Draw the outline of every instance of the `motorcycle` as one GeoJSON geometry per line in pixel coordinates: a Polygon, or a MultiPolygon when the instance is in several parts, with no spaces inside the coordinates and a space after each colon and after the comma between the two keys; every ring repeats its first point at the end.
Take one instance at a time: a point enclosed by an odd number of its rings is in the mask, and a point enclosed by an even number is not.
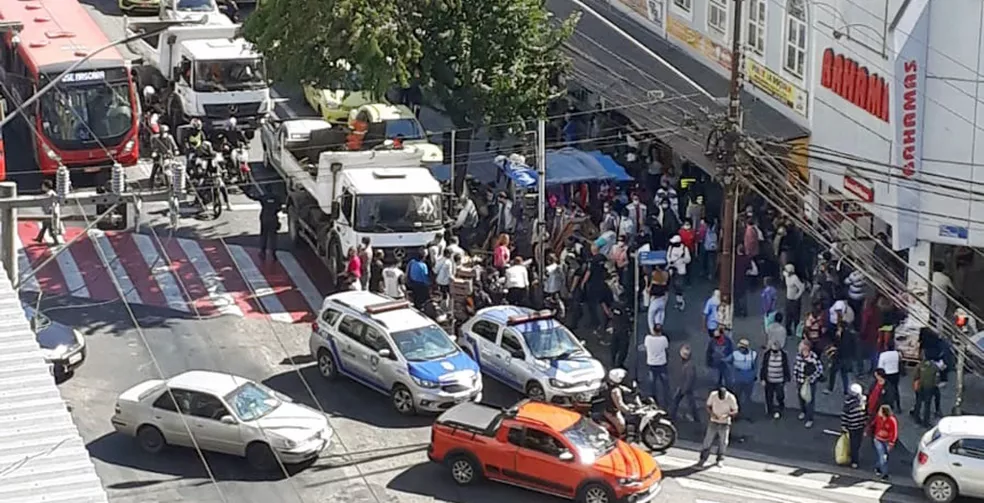
{"type": "MultiPolygon", "coordinates": [[[[628,442],[641,441],[649,450],[657,452],[664,452],[674,445],[678,436],[677,429],[670,420],[668,413],[657,405],[652,399],[648,398],[635,405],[626,417],[626,433],[620,438],[628,442]]],[[[612,436],[618,436],[617,428],[607,418],[603,413],[604,395],[598,395],[590,406],[592,420],[605,427],[612,436]]],[[[584,414],[585,404],[575,404],[574,409],[584,414]]]]}
{"type": "Polygon", "coordinates": [[[227,170],[232,181],[229,185],[240,187],[241,191],[244,185],[255,183],[249,163],[249,148],[245,145],[239,145],[232,150],[230,154],[230,165],[227,170]]]}
{"type": "Polygon", "coordinates": [[[223,210],[222,203],[221,187],[223,182],[220,168],[222,160],[221,154],[216,153],[212,160],[199,156],[195,156],[196,172],[196,177],[195,192],[200,207],[203,212],[207,211],[208,207],[211,206],[211,215],[213,219],[218,219],[221,215],[223,210]]]}

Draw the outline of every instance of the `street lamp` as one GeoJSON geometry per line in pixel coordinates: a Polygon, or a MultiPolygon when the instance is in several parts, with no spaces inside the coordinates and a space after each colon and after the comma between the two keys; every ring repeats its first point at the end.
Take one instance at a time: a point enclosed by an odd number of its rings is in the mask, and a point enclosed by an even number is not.
{"type": "Polygon", "coordinates": [[[821,24],[830,29],[833,37],[838,40],[844,38],[861,46],[870,51],[879,55],[883,58],[887,58],[887,35],[889,22],[887,17],[888,15],[888,2],[886,2],[886,7],[883,18],[884,25],[882,32],[869,25],[861,23],[849,23],[841,12],[831,5],[823,1],[807,0],[810,4],[820,7],[824,7],[842,22],[841,28],[837,28],[818,21],[818,24],[821,24]],[[862,28],[866,28],[875,34],[876,38],[880,39],[882,46],[880,50],[871,46],[865,42],[856,38],[851,36],[851,28],[862,28]]]}

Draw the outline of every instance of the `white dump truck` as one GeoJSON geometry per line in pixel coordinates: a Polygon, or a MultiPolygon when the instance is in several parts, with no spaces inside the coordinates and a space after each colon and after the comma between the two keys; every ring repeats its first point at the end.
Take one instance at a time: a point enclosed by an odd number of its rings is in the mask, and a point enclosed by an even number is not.
{"type": "Polygon", "coordinates": [[[428,244],[444,226],[441,186],[422,162],[423,151],[410,146],[400,149],[392,149],[383,144],[365,146],[366,150],[350,151],[345,149],[348,129],[319,119],[293,119],[266,123],[260,128],[265,162],[284,179],[287,191],[288,231],[293,243],[307,243],[334,274],[344,270],[346,253],[368,237],[373,249],[383,251],[387,256],[402,259],[410,252],[428,244]]]}
{"type": "MultiPolygon", "coordinates": [[[[153,86],[160,95],[167,120],[175,127],[186,123],[192,118],[200,118],[206,128],[225,128],[231,117],[237,118],[237,126],[250,136],[274,107],[266,74],[263,56],[238,35],[240,24],[214,25],[173,26],[158,34],[130,41],[128,48],[140,57],[135,66],[138,88],[153,86]]],[[[132,22],[125,18],[124,26],[127,37],[160,30],[161,22],[132,22]]]]}

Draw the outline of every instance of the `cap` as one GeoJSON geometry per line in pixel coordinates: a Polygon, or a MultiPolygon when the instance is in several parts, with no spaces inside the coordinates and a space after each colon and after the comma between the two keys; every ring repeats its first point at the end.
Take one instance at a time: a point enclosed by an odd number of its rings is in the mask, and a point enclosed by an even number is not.
{"type": "Polygon", "coordinates": [[[795,265],[790,263],[788,263],[784,266],[784,270],[789,273],[794,273],[795,271],[795,265]]]}
{"type": "Polygon", "coordinates": [[[739,340],[738,344],[738,348],[748,348],[750,347],[750,343],[748,339],[743,338],[739,340]]]}
{"type": "Polygon", "coordinates": [[[673,244],[680,244],[682,241],[680,236],[679,235],[675,235],[670,239],[670,243],[673,244]]]}

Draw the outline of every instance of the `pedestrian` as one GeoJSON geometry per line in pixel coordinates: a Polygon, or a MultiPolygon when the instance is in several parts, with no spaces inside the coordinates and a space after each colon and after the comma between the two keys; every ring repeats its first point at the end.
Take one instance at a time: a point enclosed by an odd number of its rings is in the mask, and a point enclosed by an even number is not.
{"type": "MultiPolygon", "coordinates": [[[[41,189],[46,198],[42,206],[42,210],[46,218],[41,221],[41,226],[39,232],[35,238],[35,241],[40,244],[44,244],[44,239],[45,233],[49,234],[54,244],[56,245],[60,244],[58,235],[60,234],[59,224],[57,221],[57,195],[50,180],[44,180],[41,185],[41,189]]],[[[262,239],[264,235],[262,231],[262,218],[261,221],[261,246],[263,243],[262,239]]],[[[263,248],[261,248],[261,256],[263,256],[263,248]]]]}
{"type": "Polygon", "coordinates": [[[702,241],[703,245],[704,261],[703,259],[704,268],[704,272],[708,279],[712,281],[716,279],[718,273],[717,268],[718,241],[719,237],[718,232],[717,220],[715,219],[707,228],[702,241]]]}
{"type": "Polygon", "coordinates": [[[650,333],[656,325],[663,325],[664,321],[669,289],[669,274],[660,266],[656,266],[652,273],[648,291],[649,303],[647,314],[648,326],[650,333]]]}
{"type": "Polygon", "coordinates": [[[513,203],[505,192],[499,192],[497,199],[497,206],[496,227],[498,235],[506,234],[510,234],[515,231],[516,219],[513,210],[513,203]]]}
{"type": "Polygon", "coordinates": [[[692,352],[691,348],[688,344],[684,344],[680,349],[679,353],[681,360],[680,381],[674,395],[671,413],[671,420],[676,421],[681,401],[686,401],[685,405],[690,408],[690,413],[685,417],[690,421],[699,424],[700,420],[698,415],[695,394],[696,387],[697,371],[692,356],[692,352]]]}
{"type": "Polygon", "coordinates": [[[821,301],[814,301],[812,309],[807,315],[803,325],[803,332],[802,336],[803,340],[809,343],[814,350],[821,351],[825,348],[824,336],[826,331],[825,319],[823,307],[821,301]]]}
{"type": "MultiPolygon", "coordinates": [[[[861,314],[868,288],[867,280],[863,272],[857,269],[849,274],[844,283],[847,287],[847,291],[848,303],[852,311],[856,314],[861,314]]],[[[860,330],[860,315],[853,320],[856,330],[860,330]]]]}
{"type": "Polygon", "coordinates": [[[646,355],[646,361],[649,372],[650,394],[663,409],[668,409],[670,396],[668,365],[669,340],[662,332],[662,326],[657,326],[644,338],[644,344],[646,355]]]}
{"type": "Polygon", "coordinates": [[[801,411],[798,416],[798,420],[805,421],[804,426],[810,429],[813,425],[817,383],[823,374],[823,366],[819,358],[811,348],[810,344],[805,341],[800,344],[799,349],[794,365],[794,380],[797,386],[797,393],[801,411]]]}
{"type": "Polygon", "coordinates": [[[750,409],[751,398],[757,376],[757,352],[751,349],[749,339],[743,338],[738,341],[737,349],[732,356],[733,377],[734,387],[739,405],[742,409],[742,417],[748,421],[752,420],[749,413],[750,409]]]}
{"type": "Polygon", "coordinates": [[[260,248],[259,255],[261,260],[266,260],[267,254],[268,250],[275,261],[276,259],[276,247],[277,235],[280,227],[279,212],[281,207],[281,203],[277,196],[270,192],[266,192],[262,197],[260,201],[261,209],[259,217],[260,221],[260,248]]]}
{"type": "Polygon", "coordinates": [[[615,302],[612,308],[613,319],[612,342],[610,350],[610,356],[612,364],[612,368],[625,368],[625,364],[631,344],[631,337],[633,326],[632,320],[631,307],[627,306],[624,302],[615,302]]]}
{"type": "Polygon", "coordinates": [[[717,381],[715,385],[729,387],[731,384],[731,367],[734,350],[732,341],[727,335],[723,327],[718,327],[714,337],[709,340],[706,352],[706,363],[709,368],[717,372],[717,381]]]}
{"type": "Polygon", "coordinates": [[[901,354],[895,347],[894,338],[891,327],[883,327],[881,333],[889,336],[883,340],[885,350],[879,353],[877,361],[876,369],[880,369],[884,372],[886,381],[893,390],[892,395],[896,401],[893,405],[893,410],[901,410],[899,387],[902,367],[901,364],[901,354]]]}
{"type": "Polygon", "coordinates": [[[747,296],[750,284],[756,274],[754,262],[749,255],[745,253],[743,245],[738,244],[735,250],[733,275],[734,315],[740,317],[747,316],[748,312],[747,307],[747,296]]]}
{"type": "Polygon", "coordinates": [[[761,313],[763,317],[763,326],[767,326],[770,322],[772,318],[778,310],[778,291],[774,285],[771,277],[765,277],[763,280],[763,288],[760,294],[760,303],[761,313]]]}
{"type": "Polygon", "coordinates": [[[527,301],[530,283],[528,270],[521,256],[517,256],[512,259],[511,264],[505,271],[505,287],[507,290],[507,303],[516,306],[525,306],[527,301]]]}
{"type": "Polygon", "coordinates": [[[631,202],[625,207],[624,212],[633,223],[635,229],[641,229],[648,221],[648,209],[646,205],[640,201],[640,196],[638,192],[633,192],[631,196],[631,202]]]}
{"type": "Polygon", "coordinates": [[[374,251],[369,273],[371,278],[370,287],[370,291],[377,294],[383,292],[384,280],[382,273],[385,267],[384,258],[385,260],[385,253],[381,250],[376,250],[374,251]]]}
{"type": "Polygon", "coordinates": [[[427,249],[427,264],[432,270],[436,270],[437,262],[443,257],[446,246],[442,232],[438,232],[428,244],[427,249]]]}
{"type": "Polygon", "coordinates": [[[795,333],[797,327],[800,321],[802,310],[802,297],[805,292],[806,286],[797,274],[793,264],[785,264],[783,274],[786,290],[786,302],[784,310],[785,325],[787,333],[795,333]]]}
{"type": "Polygon", "coordinates": [[[891,385],[887,382],[884,370],[880,369],[876,369],[874,376],[874,381],[867,395],[867,413],[870,423],[876,418],[878,411],[882,405],[886,405],[890,406],[895,402],[894,391],[891,385]]]}
{"type": "Polygon", "coordinates": [[[873,442],[876,455],[876,474],[883,480],[888,479],[889,475],[888,470],[888,460],[890,452],[893,450],[898,438],[899,430],[898,422],[890,406],[886,405],[881,405],[873,423],[873,442]]]}
{"type": "Polygon", "coordinates": [[[688,203],[685,214],[686,220],[691,222],[695,225],[705,220],[705,212],[704,199],[703,195],[698,195],[693,199],[691,199],[688,203]]]}
{"type": "Polygon", "coordinates": [[[951,278],[946,274],[944,264],[938,261],[933,263],[933,271],[931,277],[930,301],[931,315],[934,322],[933,326],[939,330],[942,326],[943,322],[948,318],[949,298],[954,287],[951,278]]]}
{"type": "Polygon", "coordinates": [[[774,316],[771,323],[768,324],[765,331],[766,335],[767,345],[773,341],[777,343],[779,347],[784,349],[787,341],[788,335],[784,321],[783,313],[777,312],[774,316]]]}
{"type": "Polygon", "coordinates": [[[690,250],[682,242],[680,235],[675,235],[670,240],[670,245],[667,251],[667,260],[672,276],[676,308],[682,312],[685,308],[685,302],[684,291],[686,280],[687,270],[687,266],[691,261],[691,257],[690,250]]]}
{"type": "Polygon", "coordinates": [[[598,228],[600,233],[611,232],[618,232],[620,218],[618,213],[612,209],[610,202],[607,201],[603,203],[602,216],[598,228]]]}
{"type": "Polygon", "coordinates": [[[780,418],[785,408],[785,384],[791,380],[791,373],[787,354],[781,345],[775,340],[770,340],[767,351],[763,355],[759,378],[763,385],[766,405],[768,415],[776,419],[780,418]]]}
{"type": "Polygon", "coordinates": [[[510,264],[510,256],[511,252],[510,247],[510,238],[508,234],[500,234],[493,252],[493,266],[500,270],[501,273],[510,264]]]}
{"type": "Polygon", "coordinates": [[[411,258],[407,266],[406,277],[413,303],[417,309],[422,309],[425,304],[430,300],[430,271],[428,266],[425,261],[426,251],[421,249],[411,258]]]}
{"type": "Polygon", "coordinates": [[[822,391],[826,394],[831,394],[839,375],[842,383],[843,393],[847,396],[849,389],[849,370],[852,368],[857,345],[855,333],[852,326],[840,319],[833,330],[833,339],[825,351],[827,357],[829,373],[826,388],[822,391]]]}
{"type": "Polygon", "coordinates": [[[855,313],[846,300],[841,299],[832,304],[828,311],[828,317],[827,332],[831,337],[834,331],[840,322],[850,326],[854,326],[855,317],[855,313]]]}
{"type": "Polygon", "coordinates": [[[456,265],[454,261],[454,255],[451,249],[445,248],[441,257],[436,262],[434,268],[434,281],[441,298],[442,302],[447,302],[450,298],[451,284],[456,273],[456,265]]]}
{"type": "Polygon", "coordinates": [[[925,352],[921,361],[917,367],[914,379],[913,388],[916,393],[916,402],[910,414],[921,427],[929,427],[932,425],[930,412],[934,396],[939,393],[939,385],[940,370],[937,364],[933,361],[926,357],[925,352]]]}
{"type": "MultiPolygon", "coordinates": [[[[681,239],[682,244],[686,247],[692,259],[697,256],[696,252],[697,238],[697,233],[690,221],[684,221],[682,226],[678,233],[681,239]]],[[[689,286],[689,276],[687,276],[687,283],[689,286]]]]}
{"type": "Polygon", "coordinates": [[[846,395],[842,407],[841,418],[841,430],[848,435],[850,450],[850,463],[852,468],[858,468],[861,444],[867,424],[866,405],[862,385],[855,383],[850,386],[849,391],[846,395]]]}
{"type": "Polygon", "coordinates": [[[736,397],[723,386],[719,386],[716,390],[712,391],[708,397],[706,405],[709,416],[709,420],[697,465],[702,465],[707,461],[712,446],[717,442],[717,450],[716,465],[721,466],[728,446],[732,421],[739,411],[739,405],[736,397]]]}
{"type": "Polygon", "coordinates": [[[715,334],[720,325],[718,314],[718,309],[721,304],[721,291],[719,290],[715,289],[710,297],[705,302],[703,309],[704,323],[709,337],[714,337],[715,334]]]}
{"type": "Polygon", "coordinates": [[[453,256],[459,256],[464,258],[466,254],[464,248],[460,245],[460,241],[459,237],[455,236],[451,236],[448,241],[446,249],[451,250],[453,256]]]}
{"type": "MultiPolygon", "coordinates": [[[[394,299],[402,299],[406,297],[406,293],[407,287],[404,273],[401,269],[399,260],[395,258],[389,258],[386,264],[382,271],[383,293],[387,296],[394,299]]],[[[383,251],[377,250],[377,254],[383,251]]]]}
{"type": "Polygon", "coordinates": [[[607,259],[596,244],[591,245],[591,255],[588,261],[588,267],[580,282],[583,293],[582,308],[586,310],[589,323],[593,331],[597,332],[604,329],[605,323],[602,304],[606,295],[610,290],[606,282],[607,276],[607,259]]]}
{"type": "Polygon", "coordinates": [[[363,267],[362,267],[360,255],[355,247],[350,247],[347,253],[347,264],[346,271],[351,277],[355,279],[357,286],[361,291],[362,284],[361,279],[363,267]]]}
{"type": "Polygon", "coordinates": [[[543,285],[543,291],[545,304],[551,305],[556,312],[558,319],[563,320],[566,316],[566,308],[564,296],[565,274],[565,269],[559,262],[557,255],[551,251],[545,258],[546,266],[544,270],[545,277],[543,285]]]}
{"type": "Polygon", "coordinates": [[[372,262],[374,257],[373,248],[371,245],[371,240],[368,236],[361,238],[361,243],[359,247],[360,262],[361,268],[361,274],[360,278],[362,283],[362,289],[367,291],[370,290],[370,286],[373,279],[371,276],[372,262]]]}

